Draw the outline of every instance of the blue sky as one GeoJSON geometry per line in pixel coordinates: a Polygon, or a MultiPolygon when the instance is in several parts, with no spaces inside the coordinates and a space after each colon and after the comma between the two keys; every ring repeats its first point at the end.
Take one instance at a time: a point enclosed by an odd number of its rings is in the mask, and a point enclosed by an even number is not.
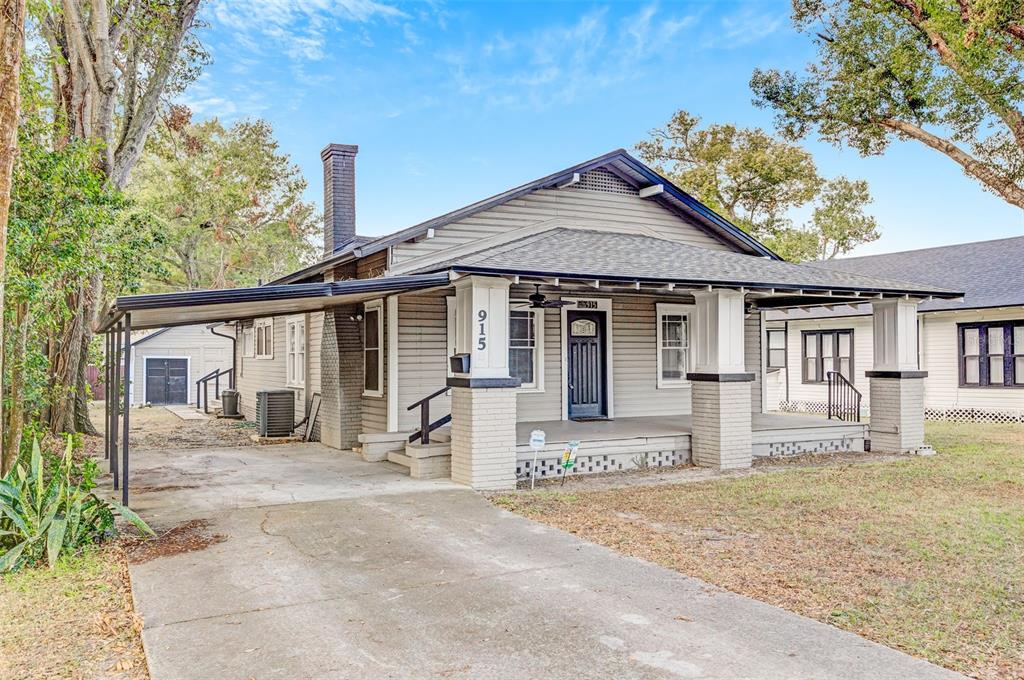
{"type": "MultiPolygon", "coordinates": [[[[753,107],[747,82],[754,67],[799,68],[814,55],[807,39],[790,28],[788,1],[613,3],[391,2],[384,0],[215,0],[205,8],[203,37],[215,61],[183,97],[198,117],[263,117],[272,123],[280,143],[309,180],[308,198],[320,206],[322,190],[319,150],[329,142],[360,144],[357,166],[357,220],[360,233],[371,235],[394,231],[618,147],[630,148],[682,107],[711,121],[771,127],[771,113],[753,107]]],[[[882,226],[883,239],[855,251],[864,254],[1024,234],[1024,214],[984,191],[944,157],[912,143],[894,144],[883,157],[861,159],[855,152],[807,140],[823,174],[868,179],[875,199],[872,210],[882,226]]]]}

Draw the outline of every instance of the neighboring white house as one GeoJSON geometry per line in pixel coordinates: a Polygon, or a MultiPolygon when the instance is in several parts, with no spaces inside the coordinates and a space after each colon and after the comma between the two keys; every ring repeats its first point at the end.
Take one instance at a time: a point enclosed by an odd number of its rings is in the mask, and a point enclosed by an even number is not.
{"type": "MultiPolygon", "coordinates": [[[[212,331],[230,336],[232,327],[200,325],[189,325],[156,329],[135,334],[132,338],[132,364],[131,403],[136,404],[166,405],[196,403],[195,384],[201,377],[219,369],[227,370],[232,367],[232,339],[223,335],[215,335],[212,331]]],[[[228,376],[221,378],[221,389],[227,387],[228,376]]]]}
{"type": "MultiPolygon", "coordinates": [[[[831,270],[864,274],[965,291],[963,300],[929,300],[919,305],[919,364],[928,374],[924,381],[926,417],[939,419],[1024,420],[1024,237],[1010,238],[870,256],[841,259],[815,264],[831,270]]],[[[765,312],[765,393],[767,410],[824,412],[827,400],[826,372],[837,369],[863,393],[865,410],[870,409],[869,380],[865,374],[873,365],[873,322],[869,304],[765,312]]]]}

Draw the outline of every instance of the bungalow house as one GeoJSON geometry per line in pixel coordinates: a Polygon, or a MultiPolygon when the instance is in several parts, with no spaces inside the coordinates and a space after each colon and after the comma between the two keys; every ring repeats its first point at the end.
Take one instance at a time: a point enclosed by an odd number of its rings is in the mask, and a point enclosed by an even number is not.
{"type": "Polygon", "coordinates": [[[298,415],[319,394],[319,432],[326,446],[358,450],[368,460],[392,460],[419,477],[444,476],[479,489],[511,488],[518,477],[555,475],[567,442],[579,441],[575,472],[594,472],[686,462],[721,469],[748,467],[754,456],[817,450],[862,450],[868,437],[876,450],[911,451],[924,447],[922,377],[917,358],[917,306],[922,300],[959,298],[953,287],[789,263],[624,151],[617,150],[384,237],[357,236],[354,196],[356,146],[331,144],[322,151],[325,192],[325,249],[321,261],[259,288],[118,297],[101,326],[114,338],[131,328],[233,320],[237,329],[237,382],[244,414],[253,419],[258,389],[292,389],[298,415]],[[868,374],[872,400],[889,404],[869,424],[766,413],[762,381],[763,311],[857,302],[867,304],[876,320],[875,353],[868,374]]]}
{"type": "MultiPolygon", "coordinates": [[[[1024,419],[1024,302],[1024,237],[1009,238],[814,263],[831,271],[889,277],[965,291],[961,300],[933,299],[920,303],[918,356],[920,367],[929,373],[923,381],[925,414],[928,418],[1003,421],[1024,419]]],[[[824,412],[827,408],[827,384],[824,373],[832,366],[841,372],[864,394],[864,411],[870,408],[868,368],[873,365],[873,323],[870,305],[858,304],[765,312],[767,354],[764,379],[767,410],[824,412]]]]}

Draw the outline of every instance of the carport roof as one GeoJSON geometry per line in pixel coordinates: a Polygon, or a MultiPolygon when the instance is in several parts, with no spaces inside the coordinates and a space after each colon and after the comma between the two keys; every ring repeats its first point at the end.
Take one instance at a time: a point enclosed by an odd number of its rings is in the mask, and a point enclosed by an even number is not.
{"type": "Polygon", "coordinates": [[[261,286],[254,288],[240,288],[126,296],[118,297],[106,312],[98,328],[100,332],[109,330],[127,313],[131,314],[132,329],[142,329],[177,326],[323,310],[335,306],[372,299],[383,293],[412,291],[447,285],[450,281],[448,272],[348,280],[335,282],[261,286]]]}

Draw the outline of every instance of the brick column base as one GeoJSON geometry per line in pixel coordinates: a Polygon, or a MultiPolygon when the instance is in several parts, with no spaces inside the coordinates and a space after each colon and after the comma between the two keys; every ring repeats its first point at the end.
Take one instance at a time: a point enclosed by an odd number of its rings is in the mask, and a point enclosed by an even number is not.
{"type": "Polygon", "coordinates": [[[691,450],[694,463],[699,466],[723,470],[751,467],[752,461],[751,386],[749,380],[717,380],[728,376],[719,376],[711,380],[707,374],[692,375],[692,419],[691,450]]]}
{"type": "Polygon", "coordinates": [[[479,490],[514,489],[516,484],[516,390],[508,388],[477,388],[453,386],[451,398],[451,479],[479,490]]]}
{"type": "Polygon", "coordinates": [[[900,453],[916,452],[925,448],[924,437],[924,372],[914,372],[911,377],[882,377],[869,373],[870,383],[870,418],[869,429],[872,451],[900,453]]]}

